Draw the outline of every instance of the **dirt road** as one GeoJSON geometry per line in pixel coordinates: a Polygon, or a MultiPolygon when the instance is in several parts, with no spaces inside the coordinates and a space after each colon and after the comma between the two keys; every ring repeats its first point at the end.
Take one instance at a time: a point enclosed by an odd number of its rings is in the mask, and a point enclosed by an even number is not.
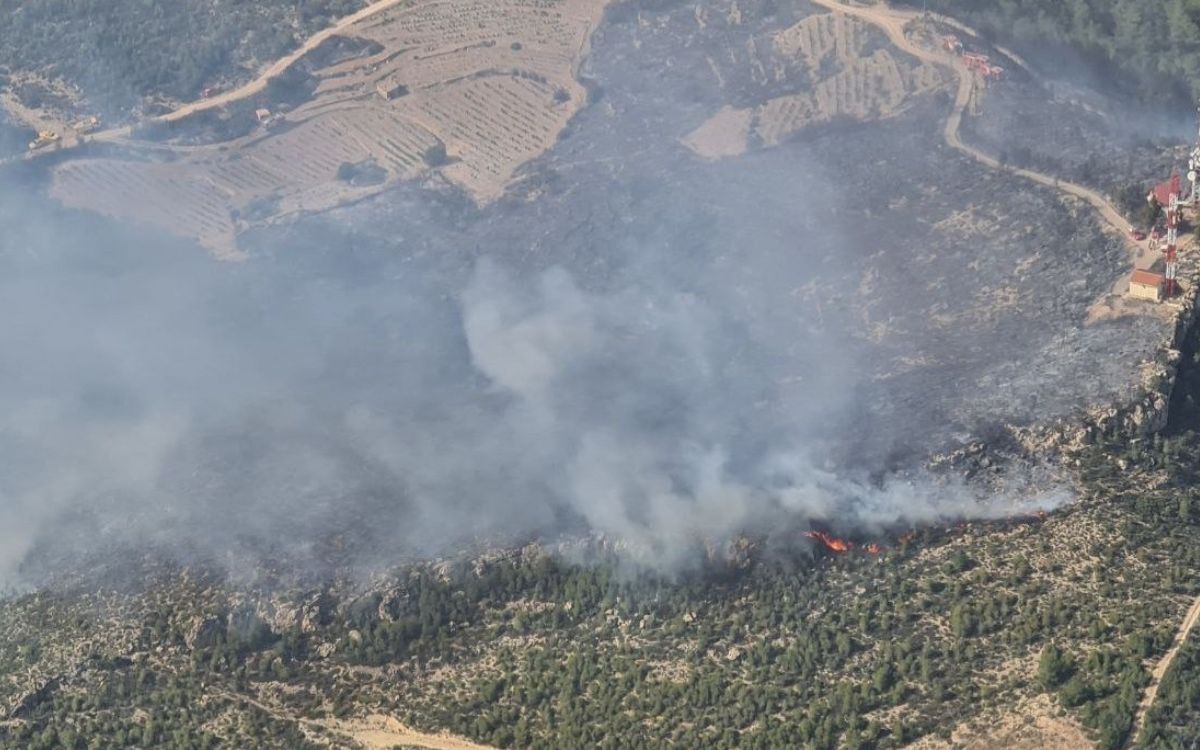
{"type": "MultiPolygon", "coordinates": [[[[1148,249],[1148,243],[1136,243],[1128,235],[1129,224],[1104,196],[1092,189],[1032,170],[1006,167],[993,157],[962,141],[960,134],[962,119],[975,85],[973,74],[951,56],[925,48],[910,39],[906,33],[906,25],[920,16],[919,12],[898,10],[882,6],[850,6],[836,0],[812,0],[817,4],[834,12],[855,17],[876,26],[885,32],[894,45],[919,59],[939,66],[953,69],[959,81],[954,104],[943,129],[943,137],[948,145],[990,168],[1005,169],[1016,175],[1082,200],[1093,207],[1107,226],[1125,241],[1133,267],[1145,267],[1156,258],[1148,249]]],[[[1123,294],[1128,287],[1128,274],[1114,283],[1112,294],[1123,294]]],[[[956,23],[956,27],[971,34],[969,27],[956,23]]]]}
{"type": "Polygon", "coordinates": [[[288,55],[278,60],[266,69],[254,80],[234,90],[215,96],[190,103],[158,118],[162,122],[172,122],[201,111],[223,106],[250,97],[264,90],[269,82],[285,72],[300,59],[331,37],[370,17],[402,3],[407,0],[380,0],[374,2],[310,37],[298,48],[288,55]]]}
{"type": "Polygon", "coordinates": [[[1145,690],[1134,720],[1127,747],[1135,746],[1142,731],[1147,713],[1154,702],[1162,679],[1192,630],[1200,619],[1200,596],[1193,603],[1176,633],[1171,646],[1155,666],[1151,674],[1151,680],[1145,690]]]}
{"type": "MultiPolygon", "coordinates": [[[[299,48],[268,66],[253,80],[236,89],[205,99],[198,100],[184,105],[164,115],[152,119],[151,121],[167,123],[179,120],[193,114],[215,108],[219,108],[255,95],[264,90],[271,80],[280,76],[299,60],[329,38],[366,19],[400,4],[408,0],[377,0],[351,15],[344,17],[331,26],[324,29],[307,39],[299,48]]],[[[113,142],[130,138],[133,129],[127,125],[95,132],[87,136],[88,142],[113,142]]],[[[47,149],[44,153],[56,153],[62,149],[47,149]]]]}

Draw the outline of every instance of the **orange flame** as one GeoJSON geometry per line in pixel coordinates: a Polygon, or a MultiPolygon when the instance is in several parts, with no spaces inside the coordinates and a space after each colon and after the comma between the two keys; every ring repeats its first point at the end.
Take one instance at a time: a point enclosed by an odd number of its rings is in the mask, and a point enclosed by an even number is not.
{"type": "Polygon", "coordinates": [[[819,542],[826,548],[835,553],[842,554],[850,552],[856,549],[860,549],[870,555],[879,555],[886,551],[886,547],[878,543],[872,542],[859,547],[854,542],[836,537],[824,532],[816,530],[803,532],[803,536],[819,542]]]}
{"type": "Polygon", "coordinates": [[[850,551],[854,545],[850,542],[830,535],[820,531],[813,530],[813,531],[804,532],[804,536],[818,541],[831,551],[838,553],[844,553],[850,551]]]}

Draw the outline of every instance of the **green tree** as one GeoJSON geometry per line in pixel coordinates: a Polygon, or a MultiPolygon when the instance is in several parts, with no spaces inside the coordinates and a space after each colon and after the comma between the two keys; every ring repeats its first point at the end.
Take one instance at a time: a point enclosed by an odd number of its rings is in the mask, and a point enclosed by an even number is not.
{"type": "Polygon", "coordinates": [[[1044,687],[1051,689],[1056,688],[1069,678],[1073,671],[1071,660],[1057,646],[1052,643],[1044,647],[1039,658],[1038,671],[1038,679],[1044,687]]]}

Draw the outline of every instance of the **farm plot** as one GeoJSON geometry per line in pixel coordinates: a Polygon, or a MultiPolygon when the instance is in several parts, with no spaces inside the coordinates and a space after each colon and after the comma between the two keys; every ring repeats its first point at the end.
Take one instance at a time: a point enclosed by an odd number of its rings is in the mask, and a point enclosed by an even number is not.
{"type": "Polygon", "coordinates": [[[51,195],[69,207],[85,209],[119,219],[135,218],[139,223],[192,238],[219,257],[230,258],[236,256],[235,231],[230,209],[219,193],[207,188],[197,170],[185,166],[110,159],[84,159],[64,163],[55,172],[51,195]]]}
{"type": "MultiPolygon", "coordinates": [[[[380,51],[368,56],[343,61],[321,71],[314,105],[319,106],[328,98],[382,97],[393,110],[432,133],[445,147],[449,163],[442,173],[483,203],[498,197],[518,167],[552,146],[558,134],[585,101],[585,89],[574,79],[574,70],[605,5],[604,0],[567,0],[563,2],[507,0],[487,4],[478,0],[457,0],[449,2],[402,5],[373,17],[350,31],[380,51]]],[[[303,117],[306,106],[296,112],[303,117]]]]}
{"type": "MultiPolygon", "coordinates": [[[[54,168],[51,193],[65,204],[155,226],[194,239],[220,257],[236,257],[236,236],[241,229],[302,211],[323,211],[435,169],[482,204],[500,197],[520,166],[549,149],[572,116],[583,106],[587,92],[573,77],[591,31],[599,22],[606,0],[499,0],[454,0],[450,2],[403,3],[351,25],[294,63],[317,81],[312,96],[286,112],[261,112],[264,127],[242,137],[201,147],[170,141],[145,150],[136,140],[127,144],[137,157],[67,159],[54,168]],[[368,185],[346,181],[347,168],[367,164],[383,176],[368,185]]],[[[188,131],[187,116],[170,125],[179,134],[188,131]]]]}
{"type": "Polygon", "coordinates": [[[157,162],[111,159],[85,159],[66,162],[56,169],[50,194],[69,206],[93,210],[113,217],[130,219],[194,239],[218,257],[237,258],[236,233],[248,223],[302,211],[320,211],[379,189],[375,186],[355,187],[337,178],[342,164],[373,163],[385,170],[387,180],[415,178],[425,167],[425,153],[439,142],[433,135],[392,112],[372,103],[352,111],[336,110],[323,113],[279,135],[267,137],[226,152],[202,149],[177,162],[157,162]]]}
{"type": "Polygon", "coordinates": [[[906,108],[916,97],[945,85],[943,74],[934,66],[908,58],[883,45],[880,35],[858,20],[834,14],[818,14],[803,19],[775,35],[770,50],[777,68],[799,65],[810,82],[807,91],[772,97],[752,107],[719,111],[683,141],[690,149],[710,159],[744,152],[752,139],[766,146],[777,145],[806,127],[829,123],[841,118],[869,121],[893,116],[906,108]]]}

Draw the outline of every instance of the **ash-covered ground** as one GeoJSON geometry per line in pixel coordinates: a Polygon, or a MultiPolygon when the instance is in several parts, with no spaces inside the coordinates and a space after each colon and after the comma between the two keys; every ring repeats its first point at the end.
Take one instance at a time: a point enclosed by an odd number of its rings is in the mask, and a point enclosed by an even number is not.
{"type": "MultiPolygon", "coordinates": [[[[1189,107],[1178,101],[1164,101],[1162,109],[1134,108],[1078,80],[1058,80],[1036,77],[1014,66],[1007,71],[1004,80],[987,88],[980,97],[978,115],[964,119],[964,136],[1010,165],[1035,169],[1117,196],[1120,191],[1134,189],[1144,196],[1150,185],[1166,180],[1171,173],[1186,167],[1191,140],[1195,137],[1195,118],[1189,107]]],[[[1128,207],[1117,201],[1118,208],[1124,210],[1128,207]]]]}
{"type": "MultiPolygon", "coordinates": [[[[803,82],[759,84],[749,76],[757,61],[741,53],[796,19],[743,12],[743,25],[722,25],[717,12],[699,29],[690,5],[668,11],[619,14],[597,33],[587,74],[601,94],[550,156],[534,164],[509,200],[479,212],[466,207],[430,206],[409,190],[334,215],[333,222],[348,222],[360,244],[393,244],[400,253],[461,257],[463,274],[478,257],[500,258],[523,274],[561,266],[588,289],[613,289],[669,278],[681,291],[718,299],[729,319],[765,328],[747,347],[784,396],[830,376],[823,361],[811,361],[798,343],[815,333],[838,351],[829,364],[850,367],[831,376],[851,395],[852,412],[839,414],[859,456],[870,462],[899,451],[913,458],[999,424],[1027,424],[1071,414],[1085,405],[1123,398],[1137,381],[1137,363],[1152,355],[1170,328],[1150,315],[1084,325],[1088,307],[1106,292],[1128,263],[1121,240],[1105,234],[1089,208],[1020,178],[990,170],[945,146],[939,125],[950,105],[945,95],[926,96],[899,117],[873,123],[843,121],[819,127],[782,145],[715,162],[699,159],[679,142],[723,105],[751,106],[770,97],[805,89],[803,82]],[[454,231],[443,231],[447,211],[454,216],[454,231]],[[709,54],[714,47],[733,51],[726,58],[709,54]]],[[[284,260],[288,242],[262,237],[260,249],[284,260]]]]}
{"type": "Polygon", "coordinates": [[[809,86],[773,63],[768,37],[815,10],[760,1],[698,18],[691,4],[620,5],[595,35],[587,75],[594,97],[551,153],[531,164],[505,199],[482,209],[436,182],[406,185],[362,204],[245,236],[246,263],[219,264],[177,241],[50,208],[23,190],[7,201],[0,291],[3,344],[19,363],[5,372],[3,445],[8,467],[0,516],[0,576],[33,569],[27,555],[52,540],[77,549],[150,543],[226,561],[233,567],[264,555],[375,561],[494,535],[585,528],[642,543],[664,565],[676,565],[686,543],[771,525],[779,515],[850,526],[924,522],[977,513],[967,488],[934,488],[911,479],[930,454],[1009,426],[1036,423],[1125,395],[1168,329],[1158,317],[1130,317],[1084,325],[1088,308],[1125,269],[1123,243],[1104,235],[1088,207],[1065,203],[1054,191],[985,168],[943,145],[947,93],[921,94],[891,118],[866,123],[837,118],[772,147],[713,162],[699,158],[680,141],[727,104],[746,108],[809,86]]]}

